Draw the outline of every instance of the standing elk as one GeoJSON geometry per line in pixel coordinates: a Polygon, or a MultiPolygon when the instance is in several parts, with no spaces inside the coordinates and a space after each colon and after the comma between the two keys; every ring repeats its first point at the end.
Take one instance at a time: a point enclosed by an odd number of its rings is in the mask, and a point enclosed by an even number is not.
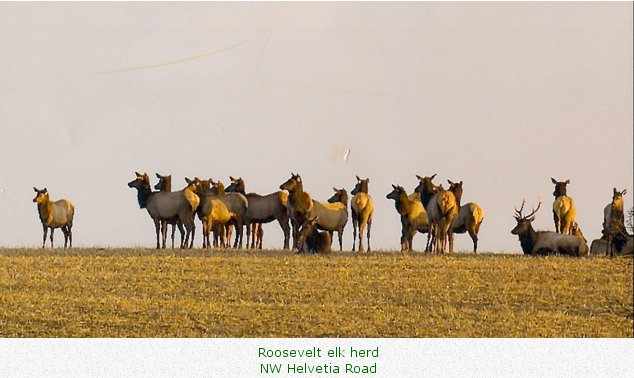
{"type": "Polygon", "coordinates": [[[570,180],[566,180],[565,182],[560,182],[551,177],[551,181],[555,185],[555,189],[553,193],[555,199],[553,203],[553,215],[555,227],[557,233],[570,234],[570,229],[575,219],[576,213],[576,208],[571,197],[567,196],[567,186],[570,182],[570,180]]]}
{"type": "Polygon", "coordinates": [[[173,192],[152,192],[148,175],[135,172],[136,179],[128,183],[128,187],[136,189],[138,202],[141,209],[146,209],[154,222],[156,231],[156,249],[161,248],[160,239],[160,235],[162,232],[162,248],[166,248],[166,235],[167,229],[165,226],[161,231],[161,222],[170,220],[176,218],[185,226],[186,234],[184,241],[181,245],[181,248],[192,248],[195,229],[194,218],[194,214],[201,200],[196,193],[196,187],[190,183],[181,191],[173,192]]]}
{"type": "MultiPolygon", "coordinates": [[[[438,174],[433,174],[435,175],[423,177],[416,175],[419,182],[418,186],[413,190],[419,194],[421,202],[427,211],[431,199],[434,195],[440,191],[440,187],[435,185],[432,181],[436,176],[438,174]]],[[[425,251],[428,252],[432,252],[434,247],[435,241],[435,228],[434,224],[430,223],[429,228],[427,243],[425,251]]]]}
{"type": "MultiPolygon", "coordinates": [[[[181,236],[181,246],[184,241],[184,230],[182,225],[179,221],[177,217],[170,220],[162,221],[162,228],[168,225],[172,225],[171,240],[172,248],[174,248],[174,244],[175,232],[177,226],[181,236]]],[[[171,192],[171,175],[164,176],[156,173],[156,175],[159,181],[153,188],[157,190],[163,192],[171,192]]]]}
{"type": "Polygon", "coordinates": [[[420,195],[416,192],[412,195],[408,196],[403,187],[392,184],[393,190],[385,196],[387,199],[391,199],[395,201],[395,207],[401,218],[402,229],[401,240],[401,252],[408,252],[412,250],[413,237],[417,231],[423,233],[430,233],[429,226],[428,217],[424,207],[420,199],[420,195]]]}
{"type": "Polygon", "coordinates": [[[312,218],[306,221],[305,221],[299,231],[298,242],[298,252],[310,253],[330,253],[332,240],[330,232],[324,231],[319,232],[317,226],[318,220],[317,218],[312,218]]]}
{"type": "Polygon", "coordinates": [[[604,211],[603,232],[603,238],[606,244],[606,254],[611,256],[615,254],[614,249],[616,246],[616,251],[620,251],[623,246],[627,241],[628,234],[625,229],[624,218],[623,195],[626,195],[626,189],[619,191],[615,188],[613,188],[613,195],[611,203],[605,206],[604,211]]]}
{"type": "Polygon", "coordinates": [[[532,222],[535,218],[535,214],[539,209],[542,203],[540,200],[537,207],[528,216],[523,216],[522,213],[524,207],[525,201],[524,199],[519,210],[515,209],[516,213],[515,217],[517,224],[510,232],[519,237],[520,244],[524,253],[530,255],[544,255],[556,253],[573,256],[584,256],[588,254],[588,247],[586,243],[582,238],[572,235],[563,234],[550,231],[535,231],[532,226],[532,222]]]}
{"type": "Polygon", "coordinates": [[[367,226],[367,235],[368,253],[371,249],[370,244],[370,236],[374,207],[372,198],[368,193],[369,178],[363,180],[356,175],[357,183],[351,193],[353,197],[351,201],[351,214],[353,225],[353,244],[352,251],[355,251],[357,234],[358,229],[359,243],[359,252],[364,252],[363,239],[363,231],[367,226]]]}
{"type": "Polygon", "coordinates": [[[473,202],[471,202],[461,206],[461,199],[463,191],[462,186],[464,182],[455,183],[450,180],[447,180],[450,186],[449,189],[454,194],[458,208],[458,213],[453,222],[452,227],[454,233],[463,233],[468,232],[473,242],[473,249],[474,253],[477,253],[478,239],[478,233],[484,217],[483,211],[479,205],[473,202]]]}
{"type": "Polygon", "coordinates": [[[314,204],[310,194],[303,191],[303,183],[300,175],[291,173],[291,177],[278,187],[289,192],[287,205],[292,226],[293,244],[293,249],[297,249],[297,245],[299,229],[308,219],[313,209],[314,204]]]}
{"type": "Polygon", "coordinates": [[[334,231],[337,231],[338,235],[338,239],[341,251],[343,250],[342,243],[343,232],[348,219],[348,195],[346,189],[341,189],[333,188],[335,194],[330,198],[329,198],[327,203],[313,200],[314,205],[313,207],[312,216],[317,218],[317,225],[319,229],[329,232],[331,239],[334,231]]]}
{"type": "Polygon", "coordinates": [[[429,201],[426,209],[429,221],[433,225],[434,241],[434,248],[437,253],[445,253],[447,249],[447,241],[449,245],[449,253],[453,253],[453,244],[454,240],[452,224],[454,219],[458,213],[458,208],[455,197],[453,193],[445,190],[441,185],[438,192],[431,197],[429,201]]]}
{"type": "MultiPolygon", "coordinates": [[[[228,192],[236,192],[246,196],[248,202],[248,206],[245,218],[245,222],[247,226],[252,225],[250,233],[252,239],[250,247],[255,248],[262,249],[262,223],[268,223],[276,219],[282,229],[284,236],[284,249],[289,249],[290,232],[289,219],[289,215],[287,207],[288,197],[287,193],[280,191],[266,195],[261,195],[254,193],[245,193],[245,185],[242,178],[236,179],[230,176],[231,185],[225,189],[228,192]]],[[[247,231],[247,239],[249,239],[249,231],[247,231]]]]}
{"type": "Polygon", "coordinates": [[[245,223],[245,218],[248,208],[248,201],[246,197],[240,193],[233,192],[225,193],[225,188],[222,182],[209,179],[212,186],[212,194],[216,195],[220,200],[224,202],[228,209],[232,213],[230,224],[235,226],[236,231],[236,235],[233,247],[242,249],[243,243],[243,227],[245,223]]]}
{"type": "Polygon", "coordinates": [[[74,205],[69,201],[65,199],[61,199],[56,201],[50,201],[48,192],[46,188],[40,190],[34,187],[33,188],[37,194],[33,201],[37,206],[39,215],[43,228],[43,237],[42,248],[45,248],[45,245],[48,229],[50,229],[50,236],[51,248],[53,248],[54,228],[61,228],[64,235],[64,248],[68,247],[72,248],[72,230],[74,214],[74,205]]]}

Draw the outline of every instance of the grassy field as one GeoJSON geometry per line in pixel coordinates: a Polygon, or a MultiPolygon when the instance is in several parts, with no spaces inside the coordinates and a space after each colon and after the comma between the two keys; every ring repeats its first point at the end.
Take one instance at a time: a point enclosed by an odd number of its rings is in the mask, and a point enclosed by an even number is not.
{"type": "Polygon", "coordinates": [[[0,249],[0,336],[5,337],[632,337],[632,258],[591,258],[575,259],[562,257],[532,258],[518,255],[458,254],[454,256],[404,255],[400,253],[374,253],[360,256],[352,253],[338,253],[328,256],[301,256],[279,251],[256,252],[160,251],[145,249],[76,249],[71,251],[55,250],[0,249]]]}

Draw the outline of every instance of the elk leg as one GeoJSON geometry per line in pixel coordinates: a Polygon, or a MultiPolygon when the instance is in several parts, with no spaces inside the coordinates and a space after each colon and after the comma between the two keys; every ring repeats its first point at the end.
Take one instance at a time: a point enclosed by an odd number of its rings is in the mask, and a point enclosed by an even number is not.
{"type": "Polygon", "coordinates": [[[257,238],[257,243],[256,248],[260,250],[263,248],[263,237],[264,233],[263,229],[263,225],[262,223],[258,223],[257,238]]]}
{"type": "Polygon", "coordinates": [[[289,248],[290,231],[290,227],[287,219],[278,218],[278,222],[283,231],[284,237],[284,250],[288,250],[289,248]]]}
{"type": "MultiPolygon", "coordinates": [[[[356,241],[357,235],[358,221],[357,216],[355,211],[353,209],[352,213],[353,233],[353,242],[352,251],[354,252],[356,249],[356,241]]],[[[359,245],[359,251],[362,251],[362,244],[360,240],[359,245]]],[[[359,232],[362,233],[362,231],[359,232]]]]}
{"type": "Polygon", "coordinates": [[[167,229],[167,222],[163,220],[159,223],[161,223],[161,235],[162,245],[162,249],[165,249],[166,247],[167,229]]]}
{"type": "Polygon", "coordinates": [[[45,248],[45,244],[47,236],[48,231],[48,227],[47,226],[43,226],[43,239],[42,248],[45,248]]]}
{"type": "Polygon", "coordinates": [[[474,229],[470,228],[468,231],[471,238],[473,242],[474,249],[474,253],[477,253],[477,251],[478,237],[474,229]]]}
{"type": "Polygon", "coordinates": [[[357,229],[358,227],[358,232],[359,246],[358,251],[360,252],[364,252],[363,238],[364,226],[363,222],[354,222],[354,218],[353,220],[353,234],[354,232],[353,241],[353,247],[352,251],[355,251],[355,246],[354,244],[357,238],[357,229]]]}
{"type": "Polygon", "coordinates": [[[372,223],[372,219],[369,219],[367,222],[367,244],[368,246],[367,251],[369,252],[371,251],[370,242],[371,227],[372,223]]]}
{"type": "Polygon", "coordinates": [[[63,233],[64,237],[64,249],[68,248],[67,247],[68,237],[68,233],[67,226],[62,226],[61,229],[63,233]]]}
{"type": "Polygon", "coordinates": [[[51,248],[53,248],[53,243],[54,229],[52,226],[51,229],[50,236],[51,248]]]}

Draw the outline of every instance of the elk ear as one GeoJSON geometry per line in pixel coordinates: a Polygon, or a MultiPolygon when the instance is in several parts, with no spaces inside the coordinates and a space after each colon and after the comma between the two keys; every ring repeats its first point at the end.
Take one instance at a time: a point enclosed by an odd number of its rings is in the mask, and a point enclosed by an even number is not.
{"type": "Polygon", "coordinates": [[[302,181],[301,177],[298,175],[296,177],[297,181],[301,183],[302,181]]]}
{"type": "Polygon", "coordinates": [[[334,187],[333,188],[332,187],[333,191],[337,193],[338,191],[338,189],[334,187]]]}
{"type": "Polygon", "coordinates": [[[391,184],[394,190],[397,189],[397,188],[398,187],[393,184],[391,184]]]}
{"type": "Polygon", "coordinates": [[[420,181],[424,180],[423,179],[420,175],[416,175],[417,179],[420,181]]]}
{"type": "Polygon", "coordinates": [[[231,176],[229,176],[231,182],[232,180],[232,182],[235,181],[237,180],[231,176]]]}
{"type": "Polygon", "coordinates": [[[357,175],[356,176],[357,181],[362,181],[360,177],[357,175]]]}
{"type": "Polygon", "coordinates": [[[431,176],[430,179],[434,179],[435,178],[437,174],[435,174],[431,176]]]}
{"type": "Polygon", "coordinates": [[[613,195],[616,195],[618,191],[617,190],[614,186],[613,191],[613,195]]]}
{"type": "Polygon", "coordinates": [[[138,177],[141,177],[143,175],[139,173],[140,172],[135,171],[135,175],[138,177]]]}
{"type": "Polygon", "coordinates": [[[535,217],[535,215],[527,219],[530,223],[531,222],[534,221],[535,217]]]}
{"type": "Polygon", "coordinates": [[[625,188],[622,192],[622,195],[625,195],[626,194],[626,190],[625,188]]]}
{"type": "Polygon", "coordinates": [[[551,176],[551,179],[552,183],[556,185],[557,183],[557,181],[553,178],[551,176]]]}
{"type": "Polygon", "coordinates": [[[36,193],[40,191],[36,188],[34,187],[33,187],[33,188],[36,193]]]}
{"type": "Polygon", "coordinates": [[[450,180],[448,178],[447,181],[449,184],[449,185],[453,185],[455,183],[450,180]]]}
{"type": "Polygon", "coordinates": [[[46,194],[47,192],[47,188],[45,188],[47,187],[43,188],[42,192],[46,194]]]}
{"type": "Polygon", "coordinates": [[[570,182],[570,179],[569,179],[564,182],[567,184],[571,183],[570,182]]]}

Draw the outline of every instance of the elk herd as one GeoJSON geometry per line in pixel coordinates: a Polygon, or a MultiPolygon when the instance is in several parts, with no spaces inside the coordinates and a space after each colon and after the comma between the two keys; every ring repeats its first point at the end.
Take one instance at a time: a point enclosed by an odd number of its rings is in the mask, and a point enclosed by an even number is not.
{"type": "MultiPolygon", "coordinates": [[[[171,245],[173,249],[176,229],[180,230],[180,248],[193,248],[197,218],[201,222],[202,248],[244,248],[243,235],[246,228],[246,248],[262,249],[263,223],[277,221],[284,235],[283,248],[305,253],[330,253],[334,235],[336,231],[339,249],[343,250],[343,234],[350,210],[353,229],[353,251],[365,252],[364,233],[367,240],[367,251],[371,250],[370,237],[375,203],[369,193],[369,180],[356,177],[357,183],[350,193],[351,199],[345,188],[333,188],[334,194],[326,201],[315,200],[305,189],[300,175],[292,173],[290,178],[280,185],[278,191],[264,195],[246,192],[244,179],[230,177],[231,184],[225,188],[222,182],[209,179],[185,178],[186,184],[182,190],[172,191],[171,176],[156,175],[158,182],[152,191],[149,175],[135,172],[136,178],[127,185],[136,190],[139,208],[147,210],[154,224],[156,236],[156,248],[166,248],[168,228],[171,224],[171,245]]],[[[462,204],[463,182],[447,180],[448,188],[433,183],[434,176],[416,176],[419,183],[410,195],[402,186],[392,184],[392,191],[385,196],[393,202],[401,222],[400,244],[402,253],[413,251],[412,241],[416,233],[427,234],[425,252],[442,254],[454,252],[454,234],[468,233],[473,243],[473,253],[478,251],[478,234],[485,215],[482,209],[476,202],[462,204]]],[[[554,186],[553,216],[555,231],[535,231],[531,224],[541,206],[542,201],[527,215],[523,215],[525,199],[515,213],[516,226],[510,232],[518,236],[522,250],[527,255],[559,254],[582,257],[589,253],[620,254],[632,254],[632,236],[628,234],[624,222],[623,197],[627,191],[614,188],[612,200],[604,209],[602,237],[593,241],[590,248],[575,220],[576,208],[573,199],[566,193],[571,180],[561,181],[550,178],[554,186]]],[[[41,190],[34,188],[37,195],[33,200],[37,206],[44,233],[42,247],[45,246],[48,229],[52,248],[54,228],[61,228],[65,238],[64,247],[72,247],[72,228],[75,208],[69,200],[50,201],[47,188],[41,190]]]]}

